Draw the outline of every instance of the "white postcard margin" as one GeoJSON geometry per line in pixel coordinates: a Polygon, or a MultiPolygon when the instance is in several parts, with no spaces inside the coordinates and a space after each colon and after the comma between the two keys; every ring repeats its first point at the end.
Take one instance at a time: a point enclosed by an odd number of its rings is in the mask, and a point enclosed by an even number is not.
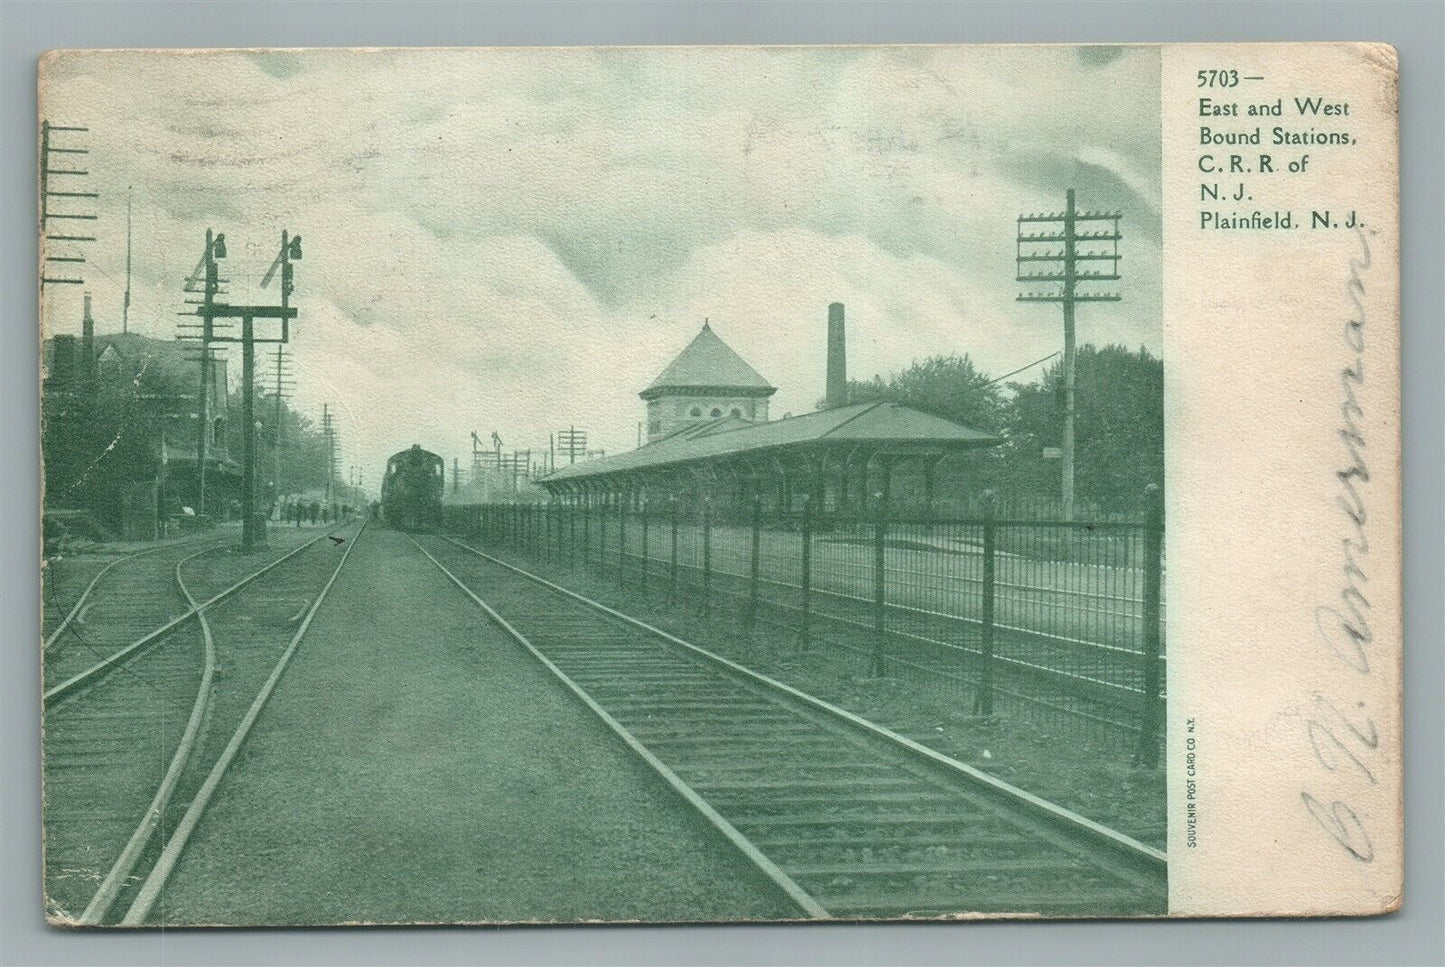
{"type": "Polygon", "coordinates": [[[1164,45],[1162,91],[1167,533],[1166,554],[1170,914],[1187,916],[1368,915],[1399,908],[1403,881],[1401,658],[1400,405],[1397,63],[1393,47],[1367,44],[1164,45]]]}

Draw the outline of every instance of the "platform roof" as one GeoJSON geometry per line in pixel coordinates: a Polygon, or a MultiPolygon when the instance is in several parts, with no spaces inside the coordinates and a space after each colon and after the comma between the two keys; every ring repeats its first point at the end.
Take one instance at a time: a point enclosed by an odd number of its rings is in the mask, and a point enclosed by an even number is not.
{"type": "Polygon", "coordinates": [[[707,388],[705,389],[740,391],[745,395],[770,396],[776,389],[722,340],[705,322],[700,332],[640,395],[646,400],[671,390],[707,388]]]}
{"type": "Polygon", "coordinates": [[[564,467],[538,481],[545,486],[577,482],[619,474],[637,474],[655,470],[678,469],[692,463],[794,453],[802,455],[831,450],[861,450],[899,455],[932,453],[941,454],[999,444],[1000,439],[970,427],[892,402],[871,402],[844,406],[756,424],[728,416],[694,425],[632,451],[564,467]]]}

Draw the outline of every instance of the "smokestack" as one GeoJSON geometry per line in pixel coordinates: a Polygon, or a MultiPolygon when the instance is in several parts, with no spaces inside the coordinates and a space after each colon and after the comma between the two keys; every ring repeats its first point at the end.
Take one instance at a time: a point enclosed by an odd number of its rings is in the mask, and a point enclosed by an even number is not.
{"type": "Polygon", "coordinates": [[[87,291],[84,295],[84,304],[81,347],[81,357],[83,378],[88,381],[94,380],[96,373],[96,362],[94,340],[94,322],[91,309],[91,296],[87,291]]]}
{"type": "Polygon", "coordinates": [[[828,322],[826,388],[826,407],[831,408],[847,405],[848,400],[848,388],[846,366],[846,342],[844,322],[844,306],[840,303],[833,303],[829,305],[828,322]]]}

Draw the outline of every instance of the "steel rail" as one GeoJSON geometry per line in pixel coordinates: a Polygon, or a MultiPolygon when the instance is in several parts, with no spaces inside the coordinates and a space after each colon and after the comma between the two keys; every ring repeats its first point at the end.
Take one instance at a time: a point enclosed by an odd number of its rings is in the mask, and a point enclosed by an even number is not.
{"type": "MultiPolygon", "coordinates": [[[[137,926],[143,923],[161,894],[174,868],[221,782],[292,659],[318,610],[337,579],[364,531],[367,522],[363,521],[356,534],[348,544],[334,570],[312,603],[302,622],[259,691],[248,710],[185,812],[120,923],[124,926],[137,926]]],[[[310,547],[314,540],[302,547],[310,547]]]]}
{"type": "Polygon", "coordinates": [[[702,648],[647,623],[442,534],[443,539],[483,559],[656,638],[695,654],[744,678],[778,692],[910,754],[916,760],[938,768],[1003,803],[1048,824],[1069,837],[1107,851],[1133,869],[1153,879],[1165,875],[1167,868],[1167,853],[956,760],[842,708],[702,648]]]}
{"type": "Polygon", "coordinates": [[[44,639],[42,650],[48,651],[80,613],[89,600],[90,596],[102,580],[113,568],[137,558],[185,543],[185,541],[177,541],[148,548],[117,559],[104,566],[89,582],[76,602],[57,627],[44,639]]]}
{"type": "MultiPolygon", "coordinates": [[[[204,641],[203,673],[185,730],[153,799],[129,840],[79,918],[81,925],[91,925],[101,923],[125,885],[159,824],[182,774],[191,761],[203,723],[212,703],[216,655],[214,641],[208,620],[203,612],[197,612],[197,619],[204,641]]],[[[174,573],[177,586],[194,609],[198,603],[182,578],[182,566],[210,548],[176,562],[174,573]]]]}
{"type": "Polygon", "coordinates": [[[624,726],[591,697],[586,691],[541,652],[533,643],[483,600],[413,538],[408,539],[460,590],[489,616],[495,624],[522,646],[586,705],[615,734],[642,759],[673,789],[766,876],[805,914],[814,918],[831,918],[830,913],[760,850],[624,726]]]}
{"type": "Polygon", "coordinates": [[[316,537],[292,550],[179,616],[115,652],[89,668],[44,692],[43,703],[47,708],[60,699],[112,670],[125,660],[146,647],[152,645],[198,615],[206,609],[228,598],[245,586],[326,537],[327,533],[323,530],[316,537]]]}

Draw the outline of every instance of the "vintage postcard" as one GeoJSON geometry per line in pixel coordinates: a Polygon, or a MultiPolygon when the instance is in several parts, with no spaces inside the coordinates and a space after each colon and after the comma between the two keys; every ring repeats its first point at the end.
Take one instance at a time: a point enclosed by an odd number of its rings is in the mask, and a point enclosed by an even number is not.
{"type": "Polygon", "coordinates": [[[1397,95],[1395,50],[1371,44],[53,51],[40,59],[37,133],[44,537],[42,675],[45,917],[64,926],[767,921],[818,919],[1368,915],[1396,910],[1402,890],[1397,95]]]}

